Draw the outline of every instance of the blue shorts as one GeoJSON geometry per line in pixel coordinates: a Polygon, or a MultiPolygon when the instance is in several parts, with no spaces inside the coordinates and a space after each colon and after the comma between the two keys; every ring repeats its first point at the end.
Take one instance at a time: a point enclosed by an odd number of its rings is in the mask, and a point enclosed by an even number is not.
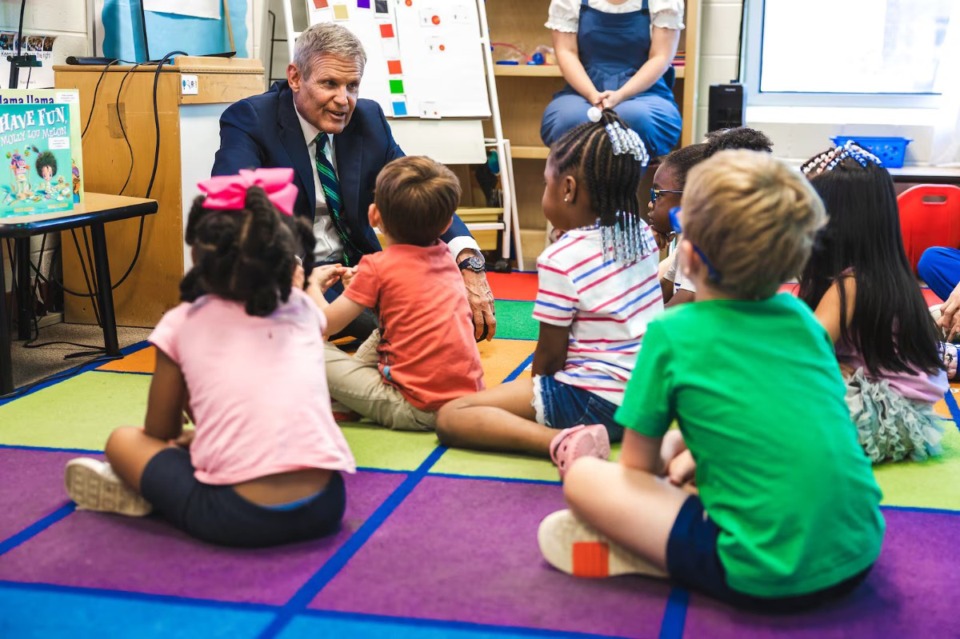
{"type": "Polygon", "coordinates": [[[623,439],[624,428],[615,422],[614,415],[619,406],[588,391],[555,380],[552,376],[539,375],[534,378],[535,387],[534,392],[535,401],[534,405],[542,416],[544,425],[556,429],[563,429],[582,424],[603,424],[606,428],[611,442],[618,442],[623,439]],[[538,396],[540,405],[536,405],[538,396]]]}
{"type": "Polygon", "coordinates": [[[182,448],[170,447],[154,455],[147,464],[141,478],[141,493],[160,515],[182,530],[199,539],[219,545],[242,547],[263,547],[323,537],[336,531],[342,518],[346,501],[344,483],[339,473],[334,472],[324,490],[299,506],[286,510],[260,506],[243,498],[230,486],[209,485],[200,482],[195,478],[189,452],[182,448]]]}
{"type": "Polygon", "coordinates": [[[828,588],[797,596],[766,598],[744,594],[732,589],[727,583],[724,569],[717,551],[717,541],[720,530],[707,514],[698,496],[691,495],[684,503],[671,530],[667,546],[667,571],[671,578],[682,586],[702,592],[712,597],[737,607],[766,612],[788,613],[804,610],[841,597],[853,591],[866,578],[872,566],[857,574],[828,588]]]}

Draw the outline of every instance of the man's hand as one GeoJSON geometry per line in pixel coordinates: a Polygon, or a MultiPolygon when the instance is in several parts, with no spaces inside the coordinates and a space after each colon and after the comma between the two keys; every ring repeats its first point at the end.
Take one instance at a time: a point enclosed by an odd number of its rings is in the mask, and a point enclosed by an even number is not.
{"type": "Polygon", "coordinates": [[[339,281],[344,274],[348,269],[338,264],[332,264],[315,267],[312,271],[309,282],[311,286],[317,286],[321,292],[325,292],[338,281],[339,281]]]}
{"type": "Polygon", "coordinates": [[[328,304],[324,297],[324,293],[339,280],[346,268],[338,264],[325,265],[314,268],[309,278],[305,292],[321,309],[326,308],[328,304]]]}
{"type": "Polygon", "coordinates": [[[472,311],[475,330],[475,338],[478,342],[484,339],[491,341],[496,333],[496,323],[494,301],[494,297],[486,278],[485,274],[464,269],[462,273],[468,301],[472,311]]]}
{"type": "Polygon", "coordinates": [[[951,341],[960,334],[960,307],[960,285],[959,283],[944,303],[940,307],[941,314],[938,323],[943,330],[946,341],[951,341]]]}
{"type": "Polygon", "coordinates": [[[351,283],[358,271],[358,266],[352,266],[344,269],[340,276],[342,281],[345,288],[350,286],[351,283]]]}

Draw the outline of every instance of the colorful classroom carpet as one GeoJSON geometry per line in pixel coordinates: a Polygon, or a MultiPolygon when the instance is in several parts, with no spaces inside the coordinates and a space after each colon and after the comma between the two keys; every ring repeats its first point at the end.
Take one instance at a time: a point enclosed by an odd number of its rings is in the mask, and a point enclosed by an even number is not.
{"type": "MultiPolygon", "coordinates": [[[[540,557],[535,536],[540,519],[564,505],[555,469],[545,460],[447,450],[430,434],[395,433],[364,424],[343,425],[361,469],[347,478],[348,506],[341,532],[328,539],[267,550],[223,549],[197,542],[155,518],[133,519],[76,511],[63,490],[63,464],[78,453],[98,456],[108,433],[117,425],[141,423],[155,354],[146,345],[107,365],[77,369],[73,375],[0,406],[0,637],[359,637],[474,639],[480,637],[598,637],[759,639],[769,637],[959,637],[960,623],[953,600],[960,557],[960,434],[954,421],[960,414],[952,393],[937,408],[948,421],[944,457],[933,461],[879,467],[888,530],[881,558],[865,584],[849,599],[803,615],[767,616],[738,612],[665,582],[637,577],[582,581],[553,570],[540,557]]],[[[530,315],[536,284],[533,274],[491,275],[498,307],[498,339],[480,346],[488,386],[527,373],[537,331],[530,315]]]]}

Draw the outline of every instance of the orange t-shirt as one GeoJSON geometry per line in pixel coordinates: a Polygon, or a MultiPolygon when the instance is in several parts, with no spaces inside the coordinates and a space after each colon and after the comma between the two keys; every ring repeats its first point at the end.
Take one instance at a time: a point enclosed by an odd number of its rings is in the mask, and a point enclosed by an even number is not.
{"type": "Polygon", "coordinates": [[[435,411],[449,401],[484,389],[479,353],[474,336],[474,325],[461,274],[452,260],[446,244],[438,242],[430,247],[401,244],[391,245],[381,252],[365,255],[360,262],[357,274],[344,294],[351,300],[365,307],[378,309],[381,337],[378,347],[380,372],[385,381],[397,388],[408,402],[420,410],[435,411]]]}

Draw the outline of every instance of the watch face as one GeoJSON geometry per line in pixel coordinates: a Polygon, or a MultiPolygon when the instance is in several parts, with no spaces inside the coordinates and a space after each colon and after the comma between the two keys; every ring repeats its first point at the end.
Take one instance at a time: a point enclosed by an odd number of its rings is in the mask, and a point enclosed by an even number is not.
{"type": "Polygon", "coordinates": [[[476,272],[483,272],[485,269],[485,259],[479,256],[471,256],[460,263],[460,269],[467,268],[476,272]]]}

